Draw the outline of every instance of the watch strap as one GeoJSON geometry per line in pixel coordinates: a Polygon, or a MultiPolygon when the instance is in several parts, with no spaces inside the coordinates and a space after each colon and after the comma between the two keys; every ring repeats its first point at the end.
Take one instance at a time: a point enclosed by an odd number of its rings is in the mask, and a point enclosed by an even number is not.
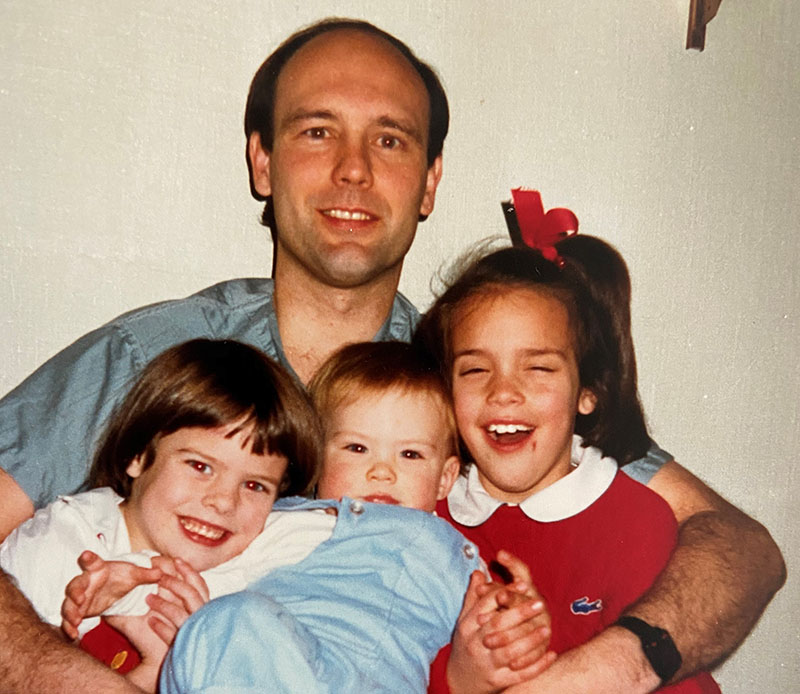
{"type": "Polygon", "coordinates": [[[617,620],[616,625],[623,627],[639,637],[643,651],[654,672],[661,680],[662,686],[671,679],[680,668],[682,663],[682,658],[669,633],[664,629],[653,626],[641,619],[631,616],[624,616],[617,620]]]}

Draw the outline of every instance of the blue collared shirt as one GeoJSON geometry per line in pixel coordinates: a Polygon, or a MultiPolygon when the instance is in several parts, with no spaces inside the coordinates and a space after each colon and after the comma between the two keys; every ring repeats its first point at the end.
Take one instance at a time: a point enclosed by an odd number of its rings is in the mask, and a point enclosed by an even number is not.
{"type": "MultiPolygon", "coordinates": [[[[84,336],[48,361],[0,401],[0,466],[16,480],[38,508],[50,503],[57,495],[74,492],[83,484],[99,437],[115,406],[120,402],[148,362],[169,347],[194,338],[234,339],[257,347],[292,371],[285,357],[278,330],[273,299],[272,279],[254,278],[222,282],[183,299],[161,302],[129,312],[84,336]]],[[[408,341],[420,316],[411,303],[398,292],[395,297],[390,315],[374,339],[408,341]]]]}

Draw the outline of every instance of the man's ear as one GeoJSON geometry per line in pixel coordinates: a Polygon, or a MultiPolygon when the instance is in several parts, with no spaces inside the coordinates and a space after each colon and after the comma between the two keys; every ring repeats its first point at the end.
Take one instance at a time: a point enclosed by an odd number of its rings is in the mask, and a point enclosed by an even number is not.
{"type": "Polygon", "coordinates": [[[126,469],[127,475],[134,479],[139,477],[142,473],[144,469],[144,454],[141,454],[132,460],[126,469]]]}
{"type": "Polygon", "coordinates": [[[264,200],[271,194],[271,184],[269,171],[270,157],[270,153],[264,149],[262,145],[261,136],[259,132],[253,132],[250,136],[248,142],[248,160],[251,182],[251,191],[255,195],[259,196],[264,200]]]}
{"type": "Polygon", "coordinates": [[[578,405],[577,409],[579,414],[584,415],[590,414],[594,411],[597,404],[597,398],[593,391],[586,388],[582,388],[578,397],[578,405]]]}
{"type": "Polygon", "coordinates": [[[437,500],[442,500],[448,495],[456,480],[460,471],[460,459],[456,456],[451,456],[445,461],[440,478],[437,496],[437,500]]]}
{"type": "Polygon", "coordinates": [[[435,159],[427,171],[425,189],[420,208],[420,217],[425,218],[433,211],[436,191],[442,175],[442,155],[440,154],[435,159]]]}

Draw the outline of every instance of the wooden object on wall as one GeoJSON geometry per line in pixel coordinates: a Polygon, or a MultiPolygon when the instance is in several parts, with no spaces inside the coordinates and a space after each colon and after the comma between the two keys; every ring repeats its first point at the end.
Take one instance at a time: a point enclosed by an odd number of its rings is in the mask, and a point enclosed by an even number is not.
{"type": "Polygon", "coordinates": [[[717,12],[722,0],[690,0],[690,7],[686,49],[692,49],[703,50],[705,42],[706,25],[713,19],[717,12]]]}

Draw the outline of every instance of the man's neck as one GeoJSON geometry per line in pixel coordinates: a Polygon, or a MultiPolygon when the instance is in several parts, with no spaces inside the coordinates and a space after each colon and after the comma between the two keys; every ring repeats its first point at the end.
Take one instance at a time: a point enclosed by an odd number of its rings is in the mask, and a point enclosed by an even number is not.
{"type": "Polygon", "coordinates": [[[306,385],[322,363],[335,351],[346,344],[372,340],[390,314],[399,279],[399,270],[392,275],[379,278],[367,285],[351,288],[331,287],[308,275],[293,268],[285,269],[278,262],[274,275],[274,301],[280,336],[286,358],[302,382],[306,385]]]}

